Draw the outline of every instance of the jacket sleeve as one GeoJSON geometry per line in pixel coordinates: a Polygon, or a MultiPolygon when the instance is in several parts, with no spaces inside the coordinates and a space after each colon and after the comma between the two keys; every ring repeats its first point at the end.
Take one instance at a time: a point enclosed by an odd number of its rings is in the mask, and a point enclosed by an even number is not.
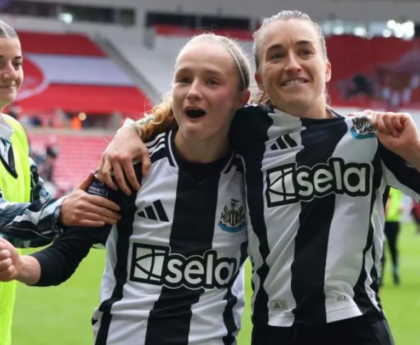
{"type": "Polygon", "coordinates": [[[21,203],[11,202],[5,199],[0,189],[0,236],[7,240],[17,247],[39,247],[49,244],[58,236],[63,232],[58,223],[61,207],[64,197],[60,199],[52,199],[45,187],[44,181],[38,176],[38,169],[34,162],[30,158],[31,182],[31,201],[28,203],[21,203]]]}

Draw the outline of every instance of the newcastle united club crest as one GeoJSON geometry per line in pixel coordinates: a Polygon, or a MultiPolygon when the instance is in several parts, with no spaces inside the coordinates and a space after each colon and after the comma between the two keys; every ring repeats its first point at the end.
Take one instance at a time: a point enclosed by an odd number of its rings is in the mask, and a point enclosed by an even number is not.
{"type": "Polygon", "coordinates": [[[363,139],[372,138],[376,137],[376,132],[373,126],[369,117],[365,116],[360,116],[356,117],[351,121],[353,121],[353,125],[351,129],[351,133],[354,138],[359,139],[363,139]]]}
{"type": "Polygon", "coordinates": [[[245,220],[245,211],[243,206],[239,204],[239,200],[231,199],[230,207],[224,206],[221,216],[221,218],[218,224],[221,229],[227,232],[234,233],[238,232],[244,228],[246,223],[245,220]]]}

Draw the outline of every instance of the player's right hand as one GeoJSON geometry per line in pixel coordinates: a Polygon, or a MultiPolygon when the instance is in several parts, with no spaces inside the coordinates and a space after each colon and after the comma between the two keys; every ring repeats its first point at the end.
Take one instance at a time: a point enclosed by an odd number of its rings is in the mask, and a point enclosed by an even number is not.
{"type": "Polygon", "coordinates": [[[151,164],[149,152],[147,148],[136,131],[131,128],[123,127],[117,131],[115,136],[103,154],[98,169],[98,177],[100,181],[104,183],[109,187],[115,190],[119,187],[126,195],[131,195],[131,191],[126,181],[136,190],[140,190],[140,185],[135,173],[133,166],[133,161],[137,160],[141,162],[143,175],[147,174],[151,164]],[[113,180],[113,174],[115,180],[113,180]]]}
{"type": "Polygon", "coordinates": [[[4,239],[0,237],[0,282],[8,282],[17,279],[22,271],[23,265],[19,254],[16,249],[11,243],[4,239]]]}

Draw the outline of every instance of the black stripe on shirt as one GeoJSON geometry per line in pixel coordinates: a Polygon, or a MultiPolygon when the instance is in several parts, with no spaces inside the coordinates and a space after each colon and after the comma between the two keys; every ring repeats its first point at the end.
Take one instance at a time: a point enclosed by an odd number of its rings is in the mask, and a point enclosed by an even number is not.
{"type": "MultiPolygon", "coordinates": [[[[406,186],[418,194],[420,194],[420,175],[416,168],[411,166],[401,157],[397,155],[383,146],[379,141],[378,145],[381,160],[389,171],[391,171],[400,184],[406,186]]],[[[392,185],[391,185],[391,187],[397,187],[392,185]]]]}
{"type": "MultiPolygon", "coordinates": [[[[291,288],[297,305],[293,310],[295,317],[294,324],[326,324],[326,312],[324,286],[329,234],[335,208],[335,193],[306,202],[301,201],[301,209],[299,217],[300,225],[295,238],[295,245],[294,260],[291,266],[291,288]]],[[[306,129],[301,132],[302,150],[296,154],[296,167],[313,167],[321,163],[328,164],[328,161],[332,156],[337,145],[347,132],[347,126],[343,118],[324,120],[302,120],[302,127],[306,129]],[[318,145],[311,145],[315,142],[322,143],[318,145]],[[320,142],[319,138],[325,139],[320,142]]]]}
{"type": "Polygon", "coordinates": [[[267,293],[264,288],[264,284],[270,269],[266,261],[270,253],[270,248],[268,243],[267,230],[264,211],[264,193],[261,192],[264,190],[264,175],[262,169],[262,163],[266,147],[265,142],[269,140],[267,132],[273,123],[272,119],[266,114],[260,114],[258,126],[255,126],[258,130],[261,137],[252,142],[252,148],[248,147],[247,149],[239,153],[244,157],[245,163],[245,177],[247,192],[247,200],[252,228],[259,241],[259,252],[263,261],[260,267],[256,271],[260,281],[259,288],[255,293],[254,310],[252,320],[254,325],[261,324],[267,325],[268,321],[268,304],[269,298],[267,293]]]}
{"type": "MultiPolygon", "coordinates": [[[[173,222],[170,237],[171,254],[179,254],[186,258],[195,255],[204,256],[205,252],[212,249],[212,245],[214,233],[220,174],[215,174],[200,184],[196,184],[189,174],[180,169],[176,193],[176,198],[173,222]]],[[[159,344],[174,345],[187,345],[189,337],[192,314],[191,308],[193,304],[197,303],[204,290],[203,288],[193,290],[183,286],[176,288],[163,287],[159,298],[150,312],[147,326],[146,339],[144,345],[155,345],[159,344]]]]}
{"type": "MultiPolygon", "coordinates": [[[[110,298],[102,302],[99,309],[103,314],[100,320],[100,324],[95,343],[95,345],[106,345],[109,331],[112,319],[112,315],[111,311],[113,304],[119,301],[123,298],[123,291],[128,275],[127,268],[130,238],[133,233],[133,224],[136,212],[136,208],[135,201],[138,193],[133,193],[129,196],[125,196],[120,203],[122,219],[117,222],[116,230],[118,234],[116,245],[116,253],[117,261],[114,269],[114,273],[116,284],[112,294],[110,298]]],[[[139,164],[134,166],[138,180],[141,182],[141,165],[139,164]]]]}
{"type": "MultiPolygon", "coordinates": [[[[371,253],[374,264],[370,273],[373,281],[371,287],[375,292],[375,296],[381,309],[379,298],[377,297],[378,289],[378,274],[376,270],[375,263],[374,232],[374,229],[372,221],[369,224],[369,228],[365,247],[363,250],[363,258],[361,270],[358,280],[353,289],[354,293],[354,301],[364,316],[365,315],[381,315],[373,304],[367,293],[365,286],[365,283],[367,279],[367,274],[365,266],[366,262],[366,254],[369,249],[372,248],[372,253],[371,253]]],[[[371,219],[374,208],[376,205],[376,191],[381,187],[382,175],[382,169],[379,151],[377,151],[373,160],[373,168],[374,173],[372,183],[372,190],[370,211],[371,219]]]]}
{"type": "MultiPolygon", "coordinates": [[[[238,329],[238,328],[235,322],[233,311],[234,307],[236,304],[238,299],[232,292],[232,287],[241,272],[239,268],[237,272],[229,284],[227,293],[224,299],[228,301],[223,315],[224,322],[227,329],[227,335],[223,339],[223,345],[229,345],[234,344],[236,340],[234,334],[238,329]]],[[[241,246],[241,256],[239,264],[241,268],[247,257],[247,249],[248,243],[244,242],[241,246]]]]}
{"type": "Polygon", "coordinates": [[[167,151],[166,147],[161,147],[159,150],[155,151],[151,154],[151,162],[152,166],[156,161],[166,158],[167,158],[167,151]]]}

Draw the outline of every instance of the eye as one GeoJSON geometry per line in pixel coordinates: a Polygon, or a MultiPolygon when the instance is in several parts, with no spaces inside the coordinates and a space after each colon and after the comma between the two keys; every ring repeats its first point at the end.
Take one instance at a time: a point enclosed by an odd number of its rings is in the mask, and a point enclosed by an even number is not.
{"type": "Polygon", "coordinates": [[[22,62],[14,62],[13,65],[15,69],[19,69],[23,64],[22,62]]]}
{"type": "Polygon", "coordinates": [[[178,77],[176,80],[177,83],[186,84],[190,82],[190,78],[186,77],[178,77]]]}
{"type": "Polygon", "coordinates": [[[284,54],[279,52],[277,53],[275,53],[270,56],[270,60],[276,60],[280,59],[284,57],[284,54]]]}
{"type": "Polygon", "coordinates": [[[307,56],[312,55],[312,51],[308,49],[303,49],[301,52],[302,55],[307,56]]]}
{"type": "Polygon", "coordinates": [[[208,81],[207,79],[207,84],[212,85],[219,85],[219,82],[217,80],[213,79],[209,79],[208,81]]]}

